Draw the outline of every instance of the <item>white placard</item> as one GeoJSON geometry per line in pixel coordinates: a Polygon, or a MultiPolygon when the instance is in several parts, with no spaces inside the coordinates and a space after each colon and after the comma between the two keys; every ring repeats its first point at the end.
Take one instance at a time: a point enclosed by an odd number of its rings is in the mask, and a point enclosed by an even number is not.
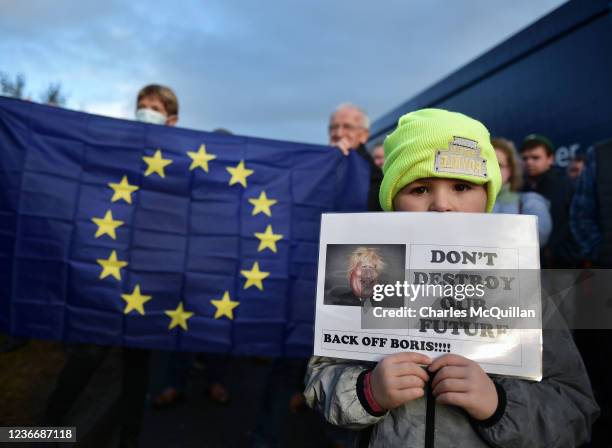
{"type": "Polygon", "coordinates": [[[477,361],[487,373],[539,380],[542,376],[541,294],[539,271],[539,248],[536,217],[530,216],[465,213],[393,213],[323,214],[322,219],[318,271],[314,355],[372,361],[378,361],[386,355],[403,351],[423,352],[434,359],[447,353],[455,353],[477,361]]]}

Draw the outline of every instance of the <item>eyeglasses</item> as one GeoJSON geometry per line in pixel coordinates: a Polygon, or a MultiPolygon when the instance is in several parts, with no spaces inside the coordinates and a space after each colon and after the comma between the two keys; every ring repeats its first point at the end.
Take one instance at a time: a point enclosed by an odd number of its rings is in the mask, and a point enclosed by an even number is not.
{"type": "Polygon", "coordinates": [[[333,123],[335,124],[330,124],[328,128],[330,133],[341,129],[349,132],[353,132],[359,130],[366,129],[362,126],[359,126],[346,123],[338,124],[340,123],[333,123]]]}

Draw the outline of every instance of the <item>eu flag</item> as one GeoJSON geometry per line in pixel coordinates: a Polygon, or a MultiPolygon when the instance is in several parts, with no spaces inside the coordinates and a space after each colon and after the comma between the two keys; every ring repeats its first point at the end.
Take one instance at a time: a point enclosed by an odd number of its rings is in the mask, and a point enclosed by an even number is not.
{"type": "Polygon", "coordinates": [[[303,356],[311,354],[320,217],[323,212],[365,210],[369,166],[355,154],[347,158],[329,147],[218,134],[113,119],[0,97],[0,330],[38,338],[153,348],[245,354],[303,356]]]}

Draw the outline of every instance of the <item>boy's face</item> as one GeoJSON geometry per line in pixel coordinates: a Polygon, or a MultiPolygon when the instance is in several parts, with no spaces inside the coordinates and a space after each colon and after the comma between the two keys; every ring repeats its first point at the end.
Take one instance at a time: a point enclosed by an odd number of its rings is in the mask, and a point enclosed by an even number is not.
{"type": "Polygon", "coordinates": [[[456,179],[436,178],[423,178],[415,181],[407,185],[397,193],[393,201],[395,211],[438,212],[485,212],[487,203],[487,191],[485,186],[474,184],[470,182],[456,179]]]}
{"type": "Polygon", "coordinates": [[[158,96],[154,95],[150,95],[144,97],[139,100],[137,105],[137,109],[150,109],[165,115],[167,119],[165,124],[169,126],[175,126],[178,120],[178,117],[174,115],[168,117],[168,113],[164,105],[158,96]]]}

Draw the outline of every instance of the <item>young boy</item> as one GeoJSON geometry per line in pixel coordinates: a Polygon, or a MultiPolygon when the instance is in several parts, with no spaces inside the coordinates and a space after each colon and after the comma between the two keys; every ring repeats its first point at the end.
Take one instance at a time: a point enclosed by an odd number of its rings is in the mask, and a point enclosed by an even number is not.
{"type": "MultiPolygon", "coordinates": [[[[426,355],[415,353],[400,353],[388,356],[377,364],[322,357],[312,357],[307,370],[305,395],[309,405],[317,409],[333,424],[354,429],[361,429],[359,446],[425,446],[427,400],[424,389],[428,384],[435,399],[435,447],[576,447],[589,440],[591,425],[598,411],[582,362],[568,331],[543,331],[543,378],[541,382],[489,377],[477,363],[459,355],[448,354],[433,360],[426,355]]],[[[384,142],[385,155],[384,176],[380,192],[381,207],[386,211],[491,212],[501,183],[500,171],[487,129],[479,122],[461,114],[435,109],[424,109],[402,116],[396,129],[384,142]],[[483,163],[469,163],[470,154],[458,165],[449,165],[436,151],[448,148],[454,141],[476,147],[476,156],[483,163]]]]}

